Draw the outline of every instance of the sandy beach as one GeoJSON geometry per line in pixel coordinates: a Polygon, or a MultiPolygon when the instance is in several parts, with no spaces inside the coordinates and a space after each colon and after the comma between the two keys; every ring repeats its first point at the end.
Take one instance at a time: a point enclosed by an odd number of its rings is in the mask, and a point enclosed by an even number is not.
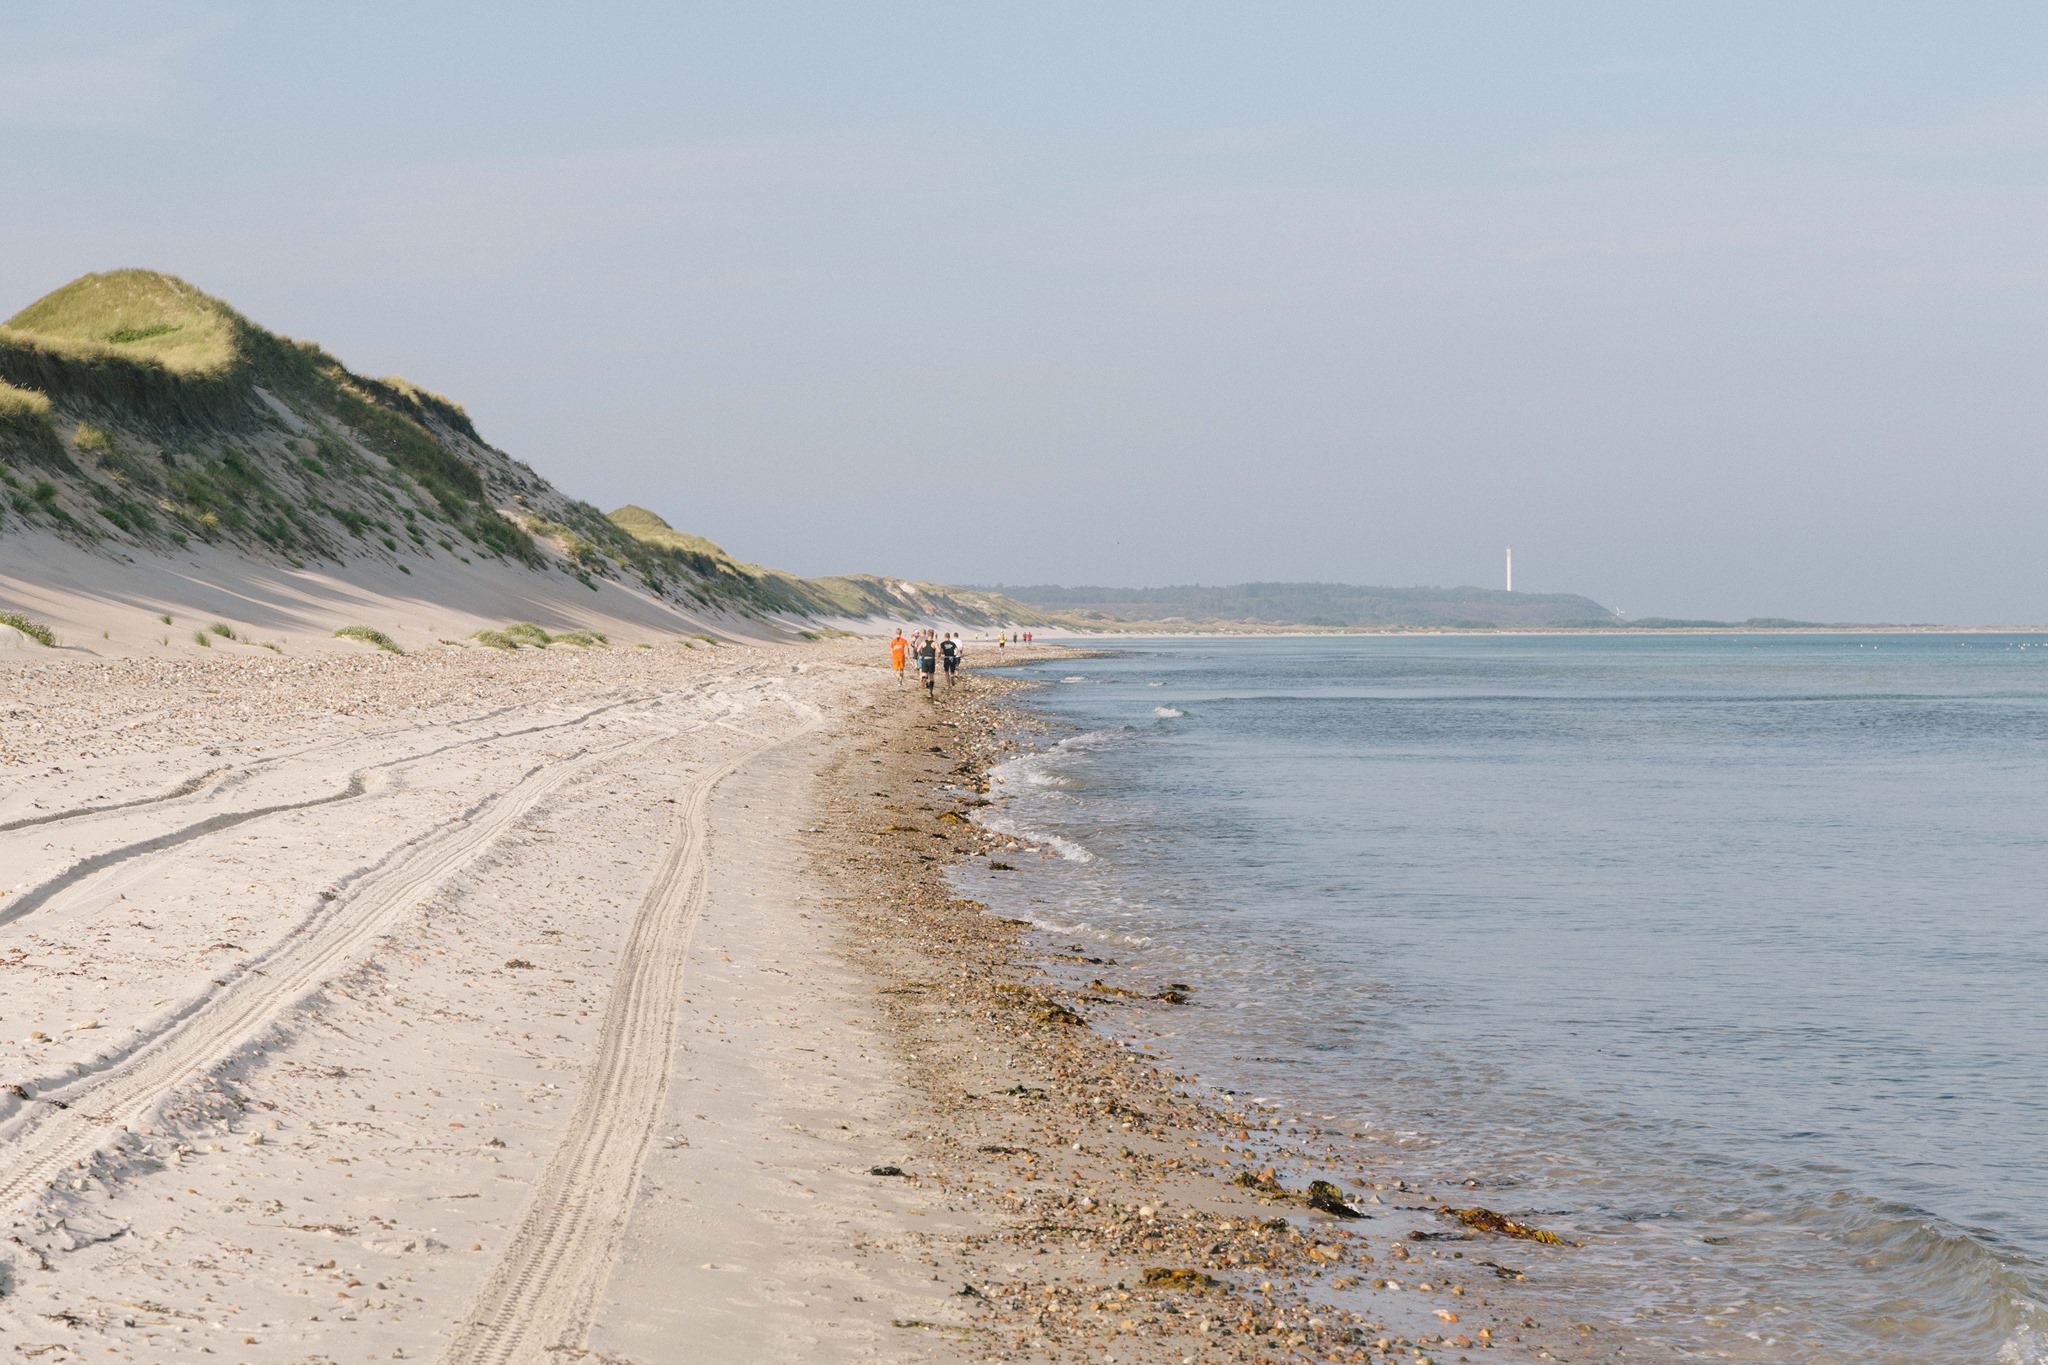
{"type": "Polygon", "coordinates": [[[1506,1270],[1556,1249],[1478,1236],[1436,1213],[1438,1196],[1372,1194],[1368,1173],[1333,1166],[1313,1133],[1217,1101],[1119,1038],[1151,1012],[1198,1008],[1199,984],[1049,976],[1022,928],[951,894],[943,869],[1005,842],[972,824],[986,769],[1029,723],[1002,705],[1009,682],[972,673],[936,706],[897,686],[871,641],[760,648],[673,643],[648,647],[106,660],[69,653],[10,659],[0,680],[0,1343],[18,1359],[531,1361],[1437,1358],[1587,1355],[1604,1334],[1539,1329],[1506,1270]],[[1310,1208],[1302,1191],[1323,1165],[1370,1221],[1310,1208]]]}

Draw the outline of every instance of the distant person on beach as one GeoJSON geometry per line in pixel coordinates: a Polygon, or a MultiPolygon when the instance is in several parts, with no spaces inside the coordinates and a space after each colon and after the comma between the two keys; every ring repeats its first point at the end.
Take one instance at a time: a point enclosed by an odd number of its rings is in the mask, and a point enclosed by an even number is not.
{"type": "Polygon", "coordinates": [[[906,661],[909,645],[899,627],[890,645],[894,669],[900,686],[904,680],[906,661]]]}
{"type": "Polygon", "coordinates": [[[938,649],[932,637],[932,632],[923,632],[923,637],[916,653],[922,684],[929,698],[934,698],[934,690],[938,657],[938,649]]]}
{"type": "Polygon", "coordinates": [[[949,632],[941,643],[940,648],[941,658],[948,685],[954,684],[962,652],[961,646],[953,634],[949,632]]]}
{"type": "Polygon", "coordinates": [[[999,649],[1006,647],[1006,632],[999,632],[997,638],[997,644],[999,649]]]}

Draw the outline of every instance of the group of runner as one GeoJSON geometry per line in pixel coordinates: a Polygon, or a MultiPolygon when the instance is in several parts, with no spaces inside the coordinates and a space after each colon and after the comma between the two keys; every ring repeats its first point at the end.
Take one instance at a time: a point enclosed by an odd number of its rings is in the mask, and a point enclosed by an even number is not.
{"type": "Polygon", "coordinates": [[[964,654],[964,642],[954,633],[939,634],[931,629],[920,629],[907,639],[899,628],[891,644],[892,661],[901,686],[904,679],[907,663],[914,661],[927,697],[935,700],[937,676],[942,669],[949,687],[955,682],[957,671],[964,654]]]}

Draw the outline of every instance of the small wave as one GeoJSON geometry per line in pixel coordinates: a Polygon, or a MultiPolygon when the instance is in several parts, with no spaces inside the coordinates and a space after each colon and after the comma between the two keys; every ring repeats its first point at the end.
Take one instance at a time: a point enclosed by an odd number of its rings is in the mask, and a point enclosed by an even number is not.
{"type": "Polygon", "coordinates": [[[1998,1365],[2041,1365],[2048,1360],[2048,1340],[2030,1326],[2021,1326],[2001,1347],[1997,1357],[1998,1365]]]}
{"type": "Polygon", "coordinates": [[[1082,683],[1089,680],[1083,675],[1073,675],[1058,679],[1062,683],[1082,683]]]}
{"type": "Polygon", "coordinates": [[[1094,860],[1095,855],[1083,845],[1073,840],[1039,830],[1009,815],[984,813],[977,818],[977,823],[992,832],[1026,845],[1053,851],[1063,860],[1075,863],[1088,863],[1094,860]]]}
{"type": "Polygon", "coordinates": [[[1155,715],[1164,718],[1179,718],[1185,716],[1185,711],[1169,706],[1160,705],[1153,709],[1155,715]]]}

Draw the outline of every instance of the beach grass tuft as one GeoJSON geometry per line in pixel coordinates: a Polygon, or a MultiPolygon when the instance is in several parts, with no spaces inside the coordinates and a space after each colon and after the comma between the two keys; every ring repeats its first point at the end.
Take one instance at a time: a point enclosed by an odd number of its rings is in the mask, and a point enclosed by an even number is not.
{"type": "Polygon", "coordinates": [[[333,632],[333,638],[358,640],[373,645],[380,650],[402,655],[405,651],[387,634],[374,628],[363,625],[350,625],[339,628],[333,632]]]}
{"type": "Polygon", "coordinates": [[[535,623],[529,622],[520,622],[506,626],[502,633],[520,643],[541,647],[545,647],[552,642],[554,637],[547,631],[535,623]]]}
{"type": "Polygon", "coordinates": [[[212,648],[212,637],[204,630],[195,631],[194,636],[195,643],[202,647],[212,648]]]}
{"type": "Polygon", "coordinates": [[[232,626],[224,622],[216,621],[206,628],[208,632],[215,636],[230,640],[237,640],[238,636],[232,626]]]}
{"type": "Polygon", "coordinates": [[[16,612],[0,612],[0,624],[14,628],[46,647],[55,647],[59,641],[48,625],[16,612]]]}
{"type": "Polygon", "coordinates": [[[520,642],[506,632],[492,629],[482,629],[472,633],[470,639],[488,647],[510,651],[516,650],[520,642]]]}

